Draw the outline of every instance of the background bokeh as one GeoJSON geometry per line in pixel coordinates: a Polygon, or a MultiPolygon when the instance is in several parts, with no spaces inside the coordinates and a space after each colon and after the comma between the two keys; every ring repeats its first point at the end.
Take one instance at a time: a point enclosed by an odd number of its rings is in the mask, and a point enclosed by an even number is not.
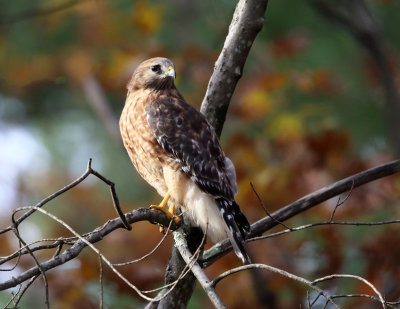
{"type": "MultiPolygon", "coordinates": [[[[169,57],[174,61],[177,72],[177,86],[187,101],[199,108],[215,61],[222,47],[235,5],[233,1],[135,0],[37,0],[0,0],[0,229],[9,225],[12,210],[23,205],[32,205],[72,181],[84,172],[89,158],[93,158],[93,168],[115,182],[124,211],[156,203],[160,198],[136,173],[121,143],[117,125],[126,95],[125,86],[135,66],[143,60],[155,56],[169,57]]],[[[238,201],[251,222],[266,215],[250,186],[251,181],[270,212],[337,180],[396,158],[388,134],[388,126],[385,117],[384,94],[377,71],[365,50],[344,28],[330,23],[306,1],[269,1],[264,28],[258,36],[249,56],[243,76],[234,94],[221,140],[224,149],[236,166],[239,188],[238,201]]],[[[400,226],[392,225],[377,227],[319,227],[250,244],[248,248],[255,261],[279,267],[310,279],[333,273],[349,273],[362,276],[374,283],[390,301],[400,297],[400,226]]],[[[274,294],[277,308],[296,308],[305,303],[306,289],[288,279],[265,272],[242,272],[220,283],[217,290],[229,308],[264,308],[274,294]]],[[[49,272],[51,308],[98,308],[99,282],[98,257],[87,249],[78,259],[49,272]]],[[[90,176],[84,183],[46,205],[45,209],[57,215],[81,233],[87,232],[116,216],[107,185],[90,176]]],[[[391,176],[356,189],[335,215],[336,219],[354,221],[379,221],[399,218],[400,177],[391,176]]],[[[120,262],[137,258],[151,249],[161,237],[156,226],[145,222],[133,225],[133,231],[117,230],[97,245],[112,262],[120,262]]],[[[379,22],[384,36],[395,81],[399,84],[399,33],[400,3],[394,0],[372,0],[367,3],[379,22]]],[[[123,273],[142,290],[161,286],[172,243],[170,236],[157,252],[143,262],[122,269],[123,273]]],[[[107,308],[141,308],[142,300],[105,267],[105,304],[107,308]]],[[[26,242],[69,235],[65,229],[42,215],[36,214],[21,225],[21,232],[26,242]]],[[[292,226],[328,219],[338,199],[333,199],[289,221],[292,226]]],[[[43,282],[39,277],[25,296],[20,308],[45,308],[43,282]]],[[[330,282],[330,289],[343,293],[372,293],[366,286],[353,280],[330,282]]],[[[232,253],[206,269],[210,278],[240,263],[232,253]]],[[[17,239],[10,234],[0,236],[0,256],[8,255],[19,247],[17,239]]],[[[207,308],[211,306],[201,288],[197,288],[190,303],[190,308],[207,308]]],[[[0,282],[34,265],[27,256],[12,273],[0,271],[0,282]]],[[[377,308],[373,302],[355,299],[347,303],[348,308],[377,308]]],[[[11,297],[8,291],[0,293],[0,308],[11,297]]],[[[52,251],[38,255],[41,260],[51,256],[52,251]]]]}

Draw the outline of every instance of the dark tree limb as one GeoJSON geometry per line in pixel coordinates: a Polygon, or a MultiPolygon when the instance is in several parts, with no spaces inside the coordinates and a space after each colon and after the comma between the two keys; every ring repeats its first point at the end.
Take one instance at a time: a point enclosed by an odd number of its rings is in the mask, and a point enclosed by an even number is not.
{"type": "Polygon", "coordinates": [[[201,106],[201,111],[216,130],[217,134],[220,135],[222,131],[230,101],[237,83],[242,76],[244,65],[252,45],[258,32],[262,29],[264,22],[264,17],[268,1],[266,0],[240,0],[235,11],[229,28],[229,32],[225,40],[223,48],[215,64],[213,73],[209,82],[207,90],[201,106]]]}
{"type": "MultiPolygon", "coordinates": [[[[275,226],[281,221],[288,219],[299,213],[333,197],[339,194],[377,179],[382,178],[400,172],[400,159],[349,177],[300,199],[295,202],[260,220],[252,225],[251,237],[257,236],[275,226]]],[[[19,275],[8,280],[0,283],[0,290],[5,290],[16,286],[31,279],[40,275],[41,271],[45,272],[69,261],[77,257],[86,246],[85,242],[79,239],[72,246],[72,247],[44,262],[40,263],[40,266],[35,266],[19,275]]],[[[192,294],[195,282],[193,274],[190,271],[186,276],[170,294],[173,294],[176,289],[181,295],[176,299],[167,297],[163,298],[159,306],[150,306],[147,308],[185,308],[192,294]]],[[[125,215],[126,221],[130,224],[144,220],[168,226],[170,222],[164,213],[157,210],[145,208],[141,208],[130,212],[125,215]]],[[[91,243],[95,243],[101,240],[110,233],[119,228],[124,228],[124,224],[120,218],[115,218],[85,236],[85,239],[91,243]]],[[[205,252],[201,265],[206,267],[228,252],[231,248],[228,241],[218,244],[209,250],[205,252]]],[[[166,280],[168,284],[175,281],[179,276],[183,269],[180,265],[186,266],[185,262],[176,264],[176,260],[181,259],[178,251],[174,246],[169,267],[173,268],[166,271],[166,280]]],[[[195,252],[201,241],[201,237],[194,241],[188,244],[190,252],[195,252]]],[[[188,230],[186,233],[191,233],[194,235],[202,235],[201,233],[188,230]]],[[[177,228],[176,224],[172,222],[171,231],[177,228]]],[[[35,248],[31,248],[31,252],[35,251],[35,248]]],[[[72,240],[68,238],[68,243],[72,240]]],[[[30,252],[23,252],[27,254],[30,252]]]]}
{"type": "MultiPolygon", "coordinates": [[[[45,272],[76,258],[87,245],[81,240],[77,240],[73,246],[62,253],[40,264],[40,268],[37,265],[19,275],[8,280],[0,283],[0,291],[16,286],[33,277],[41,274],[40,269],[41,268],[45,272]]],[[[125,214],[126,221],[130,224],[141,221],[147,221],[161,224],[165,226],[169,226],[169,220],[165,214],[158,210],[146,208],[141,208],[125,214]]],[[[91,243],[95,243],[102,240],[108,234],[119,228],[125,228],[124,224],[120,218],[116,218],[109,221],[102,226],[97,228],[86,236],[85,239],[91,243]]],[[[175,230],[177,227],[175,223],[172,223],[171,229],[175,230]]]]}
{"type": "Polygon", "coordinates": [[[384,37],[379,24],[364,0],[341,0],[337,1],[323,0],[308,0],[315,9],[330,22],[336,23],[342,25],[357,40],[370,56],[373,63],[378,73],[384,91],[385,115],[388,122],[389,140],[396,154],[400,156],[400,95],[396,86],[394,73],[390,66],[388,51],[384,37]]]}
{"type": "MultiPolygon", "coordinates": [[[[267,216],[251,225],[251,232],[249,237],[253,237],[258,236],[281,223],[278,223],[284,221],[333,197],[372,181],[400,172],[400,160],[397,160],[365,171],[346,178],[310,194],[274,212],[271,216],[267,216]]],[[[207,267],[232,249],[229,241],[225,241],[216,245],[203,253],[203,262],[207,267]]]]}
{"type": "MultiPolygon", "coordinates": [[[[118,196],[117,196],[114,183],[93,169],[91,165],[93,160],[90,158],[88,162],[87,168],[85,172],[79,177],[68,185],[50,195],[35,205],[35,206],[40,208],[52,200],[69,190],[76,186],[85,180],[91,174],[95,176],[107,184],[110,188],[110,192],[112,197],[113,205],[124,225],[127,230],[131,230],[132,228],[126,221],[123,213],[120,207],[118,196]]],[[[18,227],[19,224],[35,212],[35,208],[25,212],[25,213],[14,222],[13,226],[10,226],[0,231],[0,235],[1,234],[11,231],[14,227],[18,227]]]]}

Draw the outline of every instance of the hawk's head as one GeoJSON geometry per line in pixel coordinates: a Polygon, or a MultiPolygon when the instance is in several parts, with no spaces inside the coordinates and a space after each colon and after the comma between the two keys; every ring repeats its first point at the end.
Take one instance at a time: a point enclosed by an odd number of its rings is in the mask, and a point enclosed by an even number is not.
{"type": "Polygon", "coordinates": [[[174,80],[176,76],[173,62],[166,58],[158,57],[149,59],[141,63],[134,72],[131,80],[127,88],[144,88],[146,89],[151,88],[158,90],[164,89],[168,89],[174,86],[174,80]]]}

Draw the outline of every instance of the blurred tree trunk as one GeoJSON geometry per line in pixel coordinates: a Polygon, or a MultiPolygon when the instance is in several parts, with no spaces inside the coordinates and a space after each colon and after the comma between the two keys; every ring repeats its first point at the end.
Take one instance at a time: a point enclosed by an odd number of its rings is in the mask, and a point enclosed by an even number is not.
{"type": "Polygon", "coordinates": [[[312,6],[323,16],[331,22],[343,25],[347,31],[349,31],[369,54],[376,68],[385,94],[384,99],[385,114],[388,124],[389,141],[391,144],[396,155],[400,155],[400,97],[396,87],[394,74],[391,69],[390,64],[387,47],[379,24],[375,18],[364,0],[339,0],[335,1],[327,0],[308,0],[312,6]]]}

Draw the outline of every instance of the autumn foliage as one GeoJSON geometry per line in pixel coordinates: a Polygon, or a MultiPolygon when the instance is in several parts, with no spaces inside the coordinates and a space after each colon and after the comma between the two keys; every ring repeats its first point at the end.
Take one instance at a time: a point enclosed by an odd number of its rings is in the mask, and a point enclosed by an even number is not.
{"type": "MultiPolygon", "coordinates": [[[[125,101],[125,86],[135,66],[144,59],[155,56],[169,57],[174,61],[177,72],[177,85],[187,102],[199,108],[217,56],[223,43],[235,4],[225,1],[94,1],[19,1],[0,1],[0,229],[9,225],[11,211],[21,205],[31,205],[70,182],[83,172],[89,158],[93,157],[93,167],[115,182],[123,212],[159,202],[159,196],[137,175],[113,130],[125,101]],[[88,89],[90,81],[96,85],[93,93],[88,89]]],[[[251,223],[266,215],[250,184],[254,186],[268,211],[272,212],[303,196],[341,179],[396,158],[390,146],[382,102],[384,94],[368,57],[350,35],[326,22],[305,2],[282,1],[270,1],[263,30],[253,48],[231,103],[221,140],[224,150],[236,166],[239,190],[237,200],[251,223]]],[[[310,279],[333,273],[351,273],[364,277],[376,286],[388,300],[398,300],[400,293],[400,225],[394,224],[374,227],[340,226],[335,225],[316,227],[248,244],[247,249],[255,261],[284,269],[310,279]]],[[[229,308],[265,308],[265,302],[274,303],[277,308],[298,308],[306,299],[304,287],[287,278],[264,271],[258,272],[248,271],[232,276],[219,284],[216,290],[229,308]]],[[[99,300],[99,259],[88,250],[76,260],[48,273],[51,308],[96,308],[99,300]]],[[[107,187],[95,178],[90,179],[48,204],[46,208],[83,234],[116,216],[107,187]]],[[[335,214],[336,221],[375,222],[400,218],[400,177],[395,175],[371,183],[354,190],[335,214]]],[[[162,237],[155,225],[143,221],[134,225],[132,231],[116,230],[96,246],[113,262],[118,263],[136,259],[150,251],[162,237]]],[[[173,239],[169,236],[156,252],[142,262],[119,268],[125,276],[142,290],[149,290],[162,285],[173,239]]],[[[371,1],[372,11],[382,18],[382,28],[391,47],[391,63],[395,76],[399,72],[398,5],[395,1],[371,1]]],[[[145,302],[103,265],[105,308],[141,308],[145,302]]],[[[31,219],[21,225],[21,232],[28,242],[69,235],[65,228],[36,213],[31,219]]],[[[337,202],[337,197],[286,222],[292,227],[329,219],[337,202]]],[[[371,291],[363,282],[339,279],[325,284],[344,293],[370,295],[371,291]]],[[[21,308],[43,308],[43,282],[38,278],[22,300],[21,308]]],[[[205,270],[210,279],[241,263],[231,252],[205,270]]],[[[0,256],[5,256],[18,249],[18,240],[9,233],[0,236],[0,256]]],[[[210,303],[201,288],[197,288],[189,304],[189,308],[210,308],[210,303]]],[[[347,301],[346,308],[371,308],[371,300],[355,298],[347,301]]],[[[14,271],[17,274],[35,265],[30,256],[24,256],[14,271]]],[[[0,308],[8,301],[11,291],[0,292],[0,308]]],[[[49,251],[38,254],[39,259],[50,258],[54,252],[49,251]]],[[[0,282],[7,277],[6,272],[0,272],[0,282]]],[[[281,225],[272,231],[284,229],[281,225]]]]}

